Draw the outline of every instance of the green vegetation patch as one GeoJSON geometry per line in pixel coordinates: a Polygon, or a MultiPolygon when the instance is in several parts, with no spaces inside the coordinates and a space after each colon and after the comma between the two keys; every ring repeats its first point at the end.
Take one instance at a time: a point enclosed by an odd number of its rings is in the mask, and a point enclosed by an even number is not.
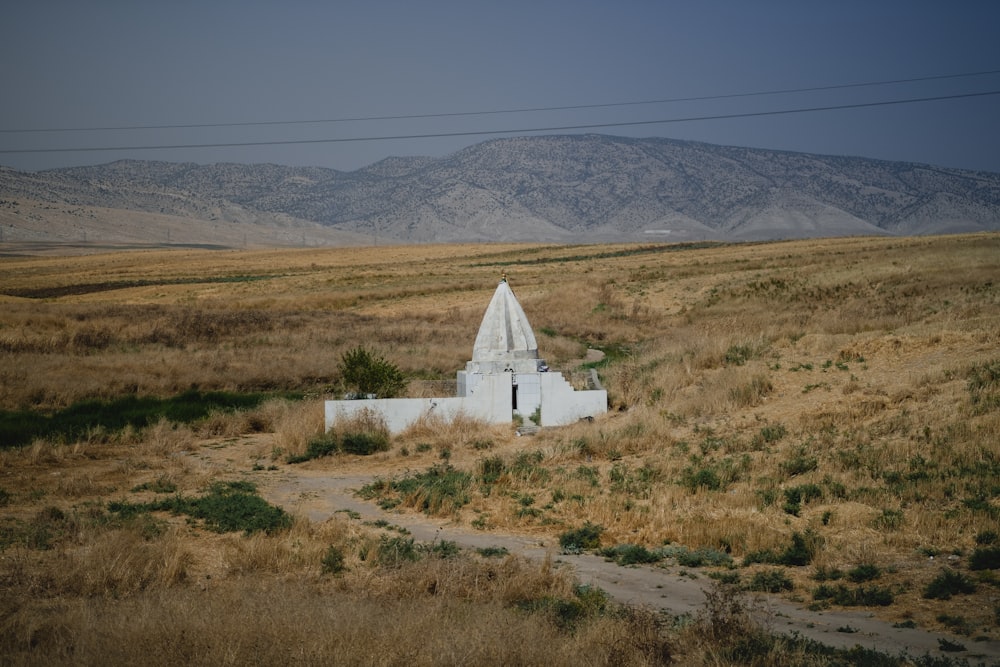
{"type": "MultiPolygon", "coordinates": [[[[721,242],[705,241],[662,245],[640,246],[618,250],[558,257],[543,257],[528,259],[504,259],[503,261],[485,262],[469,265],[473,267],[507,266],[518,265],[533,265],[598,260],[653,254],[721,247],[729,244],[721,242]]],[[[502,257],[508,257],[510,253],[502,253],[502,257]]]]}
{"type": "Polygon", "coordinates": [[[756,563],[763,563],[792,566],[801,566],[808,565],[813,559],[823,539],[810,529],[806,529],[805,533],[794,532],[792,536],[792,543],[781,552],[776,552],[772,550],[766,550],[750,553],[745,556],[743,562],[744,566],[756,563]]]}
{"type": "Polygon", "coordinates": [[[813,598],[818,601],[828,601],[841,606],[890,606],[894,601],[894,596],[889,588],[880,586],[870,586],[860,585],[856,587],[849,587],[843,584],[832,585],[828,584],[822,584],[813,591],[813,598]]]}
{"type": "Polygon", "coordinates": [[[302,454],[289,456],[286,461],[291,464],[301,463],[314,459],[339,453],[362,455],[369,455],[379,452],[387,451],[390,447],[390,440],[386,432],[358,432],[346,433],[340,436],[331,432],[316,436],[308,441],[306,451],[302,454]]]}
{"type": "Polygon", "coordinates": [[[561,533],[559,540],[563,553],[572,554],[577,554],[587,549],[597,549],[600,545],[600,538],[605,529],[601,526],[586,522],[582,527],[561,533]]]}
{"type": "Polygon", "coordinates": [[[145,279],[110,281],[91,283],[78,283],[69,285],[38,288],[8,289],[3,294],[22,298],[44,299],[87,294],[148,286],[237,283],[267,280],[278,277],[274,275],[236,275],[234,276],[209,277],[166,279],[145,279]]]}
{"type": "Polygon", "coordinates": [[[202,521],[208,529],[217,532],[233,532],[242,531],[248,534],[262,531],[268,533],[291,527],[292,517],[279,507],[270,504],[258,495],[255,484],[244,481],[218,482],[212,484],[207,494],[200,497],[186,497],[179,495],[146,503],[131,503],[124,501],[110,502],[108,510],[123,517],[158,511],[164,511],[202,521]]]}
{"type": "Polygon", "coordinates": [[[391,507],[402,503],[430,514],[439,514],[452,512],[469,503],[473,477],[470,473],[455,469],[448,463],[434,465],[424,472],[393,480],[378,479],[362,487],[358,492],[359,496],[368,500],[379,499],[381,507],[391,507]]]}
{"type": "Polygon", "coordinates": [[[28,411],[0,411],[0,448],[23,446],[38,438],[66,441],[84,437],[98,428],[111,433],[123,431],[126,427],[145,428],[163,419],[178,423],[191,423],[204,419],[214,412],[230,412],[255,408],[265,400],[276,397],[300,399],[301,393],[243,393],[190,390],[171,398],[143,397],[130,395],[108,401],[98,400],[81,401],[51,414],[28,411]]]}
{"type": "Polygon", "coordinates": [[[518,606],[529,612],[547,614],[557,627],[565,631],[571,631],[587,620],[603,616],[616,608],[610,602],[609,596],[600,588],[588,585],[576,585],[573,590],[573,594],[570,598],[554,597],[546,597],[522,601],[518,606]]]}

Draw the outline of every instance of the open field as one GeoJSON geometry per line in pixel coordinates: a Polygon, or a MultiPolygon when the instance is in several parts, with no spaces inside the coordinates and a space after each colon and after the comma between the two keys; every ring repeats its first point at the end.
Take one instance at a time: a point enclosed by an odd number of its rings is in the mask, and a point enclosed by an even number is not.
{"type": "Polygon", "coordinates": [[[0,259],[0,521],[0,655],[13,664],[132,662],[151,652],[169,663],[602,664],[833,664],[835,659],[793,642],[765,641],[741,610],[743,592],[768,592],[816,609],[860,608],[891,622],[957,637],[941,656],[973,656],[1000,636],[1000,234],[917,238],[858,238],[740,245],[544,246],[502,245],[225,251],[174,250],[0,259]],[[291,465],[322,434],[322,398],[341,393],[340,355],[364,343],[406,373],[410,395],[437,395],[469,358],[480,319],[501,271],[506,271],[551,368],[574,371],[593,347],[606,353],[597,367],[613,408],[604,418],[519,438],[511,427],[425,423],[391,440],[388,449],[368,456],[334,454],[291,465]],[[366,525],[345,513],[320,523],[298,515],[258,529],[216,532],[203,507],[228,498],[255,504],[248,482],[265,491],[296,470],[371,478],[365,497],[395,511],[425,513],[484,534],[516,534],[599,552],[622,562],[653,562],[721,581],[719,597],[688,623],[643,610],[614,610],[600,592],[576,586],[569,570],[496,554],[455,554],[446,542],[421,548],[392,526],[366,525]],[[157,418],[116,426],[78,421],[80,410],[179,409],[183,396],[218,405],[205,416],[157,418]]]}

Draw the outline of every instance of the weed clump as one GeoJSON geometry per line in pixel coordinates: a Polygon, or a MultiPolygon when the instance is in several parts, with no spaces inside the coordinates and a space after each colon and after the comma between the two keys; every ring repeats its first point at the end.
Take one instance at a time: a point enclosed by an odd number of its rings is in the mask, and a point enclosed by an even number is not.
{"type": "Polygon", "coordinates": [[[597,525],[587,522],[584,526],[561,534],[559,540],[562,552],[566,554],[577,554],[588,549],[597,549],[600,545],[600,538],[604,530],[602,526],[597,525]]]}
{"type": "Polygon", "coordinates": [[[358,495],[365,499],[381,499],[380,503],[384,508],[401,504],[412,507],[429,514],[445,514],[453,512],[470,502],[469,494],[473,479],[470,473],[458,470],[446,463],[435,465],[423,472],[395,480],[377,480],[364,486],[358,491],[358,495]]]}

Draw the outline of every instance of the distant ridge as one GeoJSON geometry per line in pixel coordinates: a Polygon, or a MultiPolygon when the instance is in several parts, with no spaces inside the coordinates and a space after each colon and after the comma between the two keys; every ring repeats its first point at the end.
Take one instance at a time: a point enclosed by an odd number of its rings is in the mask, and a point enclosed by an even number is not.
{"type": "Polygon", "coordinates": [[[277,245],[352,244],[390,240],[398,242],[472,242],[517,241],[570,242],[749,240],[871,234],[909,235],[1000,230],[1000,174],[852,157],[816,155],[655,138],[639,139],[599,135],[565,135],[494,139],[443,157],[392,157],[353,172],[262,164],[199,164],[125,160],[101,165],[26,173],[0,167],[0,241],[41,240],[46,236],[117,235],[121,238],[167,238],[176,243],[231,243],[253,236],[253,243],[277,245]]]}

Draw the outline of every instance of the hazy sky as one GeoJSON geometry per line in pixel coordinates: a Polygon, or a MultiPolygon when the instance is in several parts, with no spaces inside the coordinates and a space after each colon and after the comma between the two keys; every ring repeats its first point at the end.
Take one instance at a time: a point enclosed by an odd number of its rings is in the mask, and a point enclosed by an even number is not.
{"type": "Polygon", "coordinates": [[[778,115],[541,132],[590,132],[641,137],[658,136],[723,144],[910,161],[1000,173],[1000,73],[766,96],[752,93],[892,81],[1000,70],[1000,1],[861,0],[535,1],[248,1],[38,0],[6,3],[0,29],[0,165],[32,170],[133,158],[200,162],[261,162],[354,169],[393,155],[443,155],[492,137],[530,134],[537,128],[656,121],[982,93],[991,95],[915,103],[778,115]],[[4,153],[9,150],[301,141],[480,132],[462,136],[278,145],[35,153],[4,153]],[[725,98],[527,112],[287,124],[283,122],[499,111],[544,107],[574,107],[709,96],[725,98]],[[210,124],[215,127],[38,132],[20,130],[210,124]],[[507,135],[484,134],[496,130],[517,130],[507,135]]]}

